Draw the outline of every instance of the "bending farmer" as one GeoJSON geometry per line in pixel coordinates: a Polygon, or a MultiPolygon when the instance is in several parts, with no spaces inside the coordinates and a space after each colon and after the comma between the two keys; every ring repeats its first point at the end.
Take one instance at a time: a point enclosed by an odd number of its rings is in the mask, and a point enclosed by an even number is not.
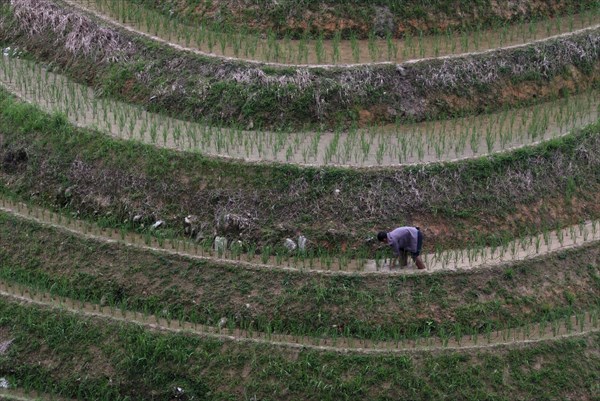
{"type": "Polygon", "coordinates": [[[401,256],[404,252],[410,252],[413,259],[419,269],[427,269],[420,256],[420,254],[422,249],[423,237],[418,227],[400,227],[388,233],[384,231],[379,232],[377,236],[378,240],[390,245],[396,257],[396,261],[399,265],[401,256]]]}

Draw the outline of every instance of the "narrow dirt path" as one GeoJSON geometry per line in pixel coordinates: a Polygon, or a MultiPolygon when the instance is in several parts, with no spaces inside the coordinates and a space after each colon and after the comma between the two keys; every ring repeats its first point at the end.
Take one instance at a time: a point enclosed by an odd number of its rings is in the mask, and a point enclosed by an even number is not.
{"type": "Polygon", "coordinates": [[[3,400],[12,401],[72,401],[69,399],[63,398],[55,395],[44,394],[32,391],[33,392],[26,392],[20,389],[0,389],[0,401],[5,401],[3,400]]]}
{"type": "Polygon", "coordinates": [[[263,344],[285,348],[308,349],[330,352],[370,354],[392,354],[412,352],[425,352],[449,350],[455,351],[481,349],[503,346],[519,346],[546,341],[583,336],[600,331],[597,311],[590,312],[558,321],[544,323],[474,335],[456,336],[444,339],[436,337],[394,341],[376,341],[348,338],[320,338],[266,333],[216,327],[164,319],[153,315],[146,315],[136,312],[112,308],[55,296],[50,294],[0,282],[0,295],[10,301],[19,302],[66,311],[80,316],[138,325],[148,329],[177,333],[186,333],[229,341],[263,344]]]}
{"type": "Polygon", "coordinates": [[[212,249],[204,249],[196,243],[179,239],[160,241],[154,237],[146,236],[136,233],[104,229],[90,223],[66,217],[44,209],[0,198],[0,211],[16,217],[58,229],[85,238],[106,243],[116,243],[145,250],[209,261],[216,264],[234,265],[242,268],[261,271],[274,269],[314,274],[337,275],[405,275],[428,274],[451,271],[470,271],[480,269],[489,269],[497,266],[513,264],[518,261],[545,257],[565,250],[595,243],[600,241],[600,221],[592,221],[560,230],[547,232],[531,237],[527,237],[506,243],[503,247],[475,247],[422,255],[428,270],[416,270],[412,264],[407,268],[390,268],[388,260],[354,260],[311,258],[294,255],[286,257],[266,257],[262,255],[234,254],[230,251],[217,252],[212,249]]]}
{"type": "Polygon", "coordinates": [[[268,162],[287,163],[305,166],[321,166],[328,165],[358,168],[381,167],[454,161],[514,150],[526,146],[531,146],[552,138],[556,138],[597,121],[600,116],[600,92],[594,91],[530,107],[450,120],[352,130],[343,132],[263,132],[212,127],[146,112],[139,107],[98,97],[91,88],[77,84],[63,76],[49,72],[37,64],[14,58],[0,57],[0,84],[22,99],[37,105],[47,112],[60,112],[67,116],[70,122],[80,127],[98,130],[115,138],[138,141],[155,146],[184,151],[199,152],[208,156],[237,159],[247,162],[268,162]]]}
{"type": "Polygon", "coordinates": [[[583,14],[577,14],[536,22],[506,25],[500,28],[461,33],[433,35],[418,35],[400,40],[396,39],[344,40],[281,40],[240,33],[211,32],[205,28],[177,24],[161,14],[138,5],[107,0],[61,0],[66,4],[91,14],[104,21],[118,26],[129,31],[169,45],[180,50],[192,51],[204,55],[233,60],[264,63],[275,66],[323,67],[369,65],[423,60],[433,58],[459,56],[522,46],[562,35],[569,35],[579,31],[598,26],[600,22],[600,9],[583,14]]]}

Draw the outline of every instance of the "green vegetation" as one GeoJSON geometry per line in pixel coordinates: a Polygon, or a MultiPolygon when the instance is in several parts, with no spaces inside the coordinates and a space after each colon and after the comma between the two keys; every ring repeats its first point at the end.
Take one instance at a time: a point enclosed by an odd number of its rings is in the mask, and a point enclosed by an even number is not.
{"type": "Polygon", "coordinates": [[[444,61],[429,61],[403,65],[401,72],[393,65],[360,66],[349,68],[278,68],[197,55],[180,51],[114,28],[102,28],[91,19],[62,32],[55,26],[52,18],[81,18],[74,10],[58,9],[45,13],[41,4],[39,9],[27,9],[30,19],[12,20],[10,9],[3,9],[8,19],[0,31],[0,43],[26,48],[34,59],[63,70],[79,82],[84,82],[102,92],[114,94],[120,99],[140,105],[147,109],[197,121],[226,125],[286,128],[350,126],[354,123],[409,122],[496,110],[526,102],[538,102],[555,98],[566,91],[591,87],[597,81],[596,65],[600,53],[595,45],[598,29],[503,51],[455,58],[444,61]],[[552,89],[544,92],[523,90],[530,85],[548,86],[552,89]],[[70,38],[82,36],[87,39],[75,45],[70,38]],[[359,117],[366,112],[371,116],[364,121],[359,117]],[[559,80],[555,77],[569,75],[569,79],[559,80]],[[506,97],[494,95],[506,92],[506,97]]]}
{"type": "Polygon", "coordinates": [[[223,400],[255,397],[262,400],[333,400],[363,398],[381,400],[410,398],[415,400],[472,399],[526,400],[536,396],[546,399],[559,399],[567,396],[592,397],[596,394],[600,363],[594,351],[600,344],[598,333],[579,338],[531,345],[526,348],[483,350],[470,353],[443,352],[428,354],[410,354],[393,356],[337,354],[226,342],[185,335],[153,332],[133,325],[116,324],[8,303],[2,300],[0,304],[0,330],[16,340],[6,354],[0,356],[0,374],[19,387],[67,397],[84,399],[123,400],[171,399],[183,391],[187,399],[223,400]]]}
{"type": "Polygon", "coordinates": [[[542,321],[553,321],[585,311],[600,308],[600,247],[595,245],[534,261],[518,262],[508,270],[490,269],[468,274],[440,273],[429,276],[331,276],[274,270],[269,272],[247,269],[232,262],[227,264],[194,260],[190,258],[163,255],[120,245],[100,243],[0,214],[0,279],[55,295],[171,319],[215,326],[223,316],[228,319],[228,327],[254,331],[317,337],[351,337],[382,341],[435,336],[452,337],[460,333],[484,336],[488,332],[523,326],[542,321]],[[570,293],[575,286],[577,294],[570,293]]]}
{"type": "MultiPolygon", "coordinates": [[[[114,20],[127,24],[144,33],[160,37],[168,41],[214,54],[282,63],[310,64],[389,61],[398,62],[411,58],[436,57],[461,51],[466,52],[506,46],[535,40],[594,25],[600,18],[600,7],[593,4],[581,3],[580,8],[561,9],[568,14],[544,19],[544,11],[534,18],[513,18],[517,14],[524,12],[523,8],[507,11],[517,23],[499,19],[490,26],[478,24],[469,27],[468,16],[463,12],[458,23],[449,20],[441,30],[431,26],[432,20],[421,24],[417,21],[404,19],[396,22],[385,8],[374,6],[361,16],[368,19],[348,30],[347,26],[353,23],[343,19],[332,23],[331,20],[341,17],[331,15],[325,10],[307,11],[307,6],[302,3],[302,10],[286,10],[285,14],[275,16],[289,19],[280,24],[265,20],[267,32],[261,32],[261,17],[256,16],[245,21],[237,21],[234,28],[227,19],[237,12],[236,5],[231,4],[226,8],[223,3],[218,11],[203,9],[204,4],[194,8],[192,12],[203,15],[197,19],[182,16],[177,10],[184,5],[161,2],[159,11],[129,2],[108,0],[82,3],[84,7],[109,16],[114,20]],[[301,13],[302,22],[294,27],[296,16],[301,13]],[[306,14],[312,14],[317,25],[311,26],[312,22],[306,14]],[[322,21],[319,27],[319,12],[329,21],[322,21]],[[372,24],[379,25],[373,29],[367,27],[372,24]],[[250,19],[252,27],[245,25],[250,19]],[[337,27],[338,22],[347,27],[337,27]],[[167,6],[167,13],[160,13],[167,6]],[[401,41],[395,36],[404,36],[401,41]],[[582,14],[572,14],[575,10],[582,14]]],[[[254,4],[242,9],[245,19],[255,11],[262,12],[278,5],[253,9],[254,4]]],[[[289,7],[291,3],[285,3],[284,7],[289,7]]]]}
{"type": "Polygon", "coordinates": [[[133,400],[532,400],[597,399],[600,395],[598,318],[600,309],[600,125],[599,116],[600,2],[527,0],[517,6],[504,0],[451,1],[323,0],[265,2],[256,0],[94,0],[86,3],[105,15],[100,18],[60,0],[0,0],[0,207],[0,269],[0,378],[16,391],[37,391],[66,399],[133,400]],[[430,271],[387,271],[388,248],[372,240],[373,233],[402,225],[419,225],[425,235],[424,255],[430,271]],[[284,239],[308,238],[307,250],[286,250],[284,239]]]}
{"type": "MultiPolygon", "coordinates": [[[[20,151],[26,152],[26,160],[8,162],[1,177],[2,193],[58,210],[65,210],[119,229],[139,213],[147,227],[159,219],[165,220],[169,229],[182,227],[182,218],[190,214],[198,215],[206,233],[217,231],[233,240],[240,239],[250,244],[275,246],[287,236],[295,236],[298,230],[316,244],[334,250],[344,242],[353,250],[378,227],[391,227],[404,223],[422,225],[421,221],[435,220],[437,225],[451,224],[458,228],[448,233],[432,234],[428,240],[444,249],[463,246],[467,242],[476,246],[506,244],[510,239],[570,225],[600,216],[595,195],[600,184],[597,160],[586,156],[600,146],[597,124],[577,133],[505,154],[453,163],[375,170],[359,170],[328,168],[303,168],[281,165],[252,165],[206,158],[194,153],[181,153],[128,141],[116,141],[91,132],[72,128],[61,115],[48,116],[15,100],[4,92],[0,92],[0,131],[3,137],[2,157],[6,160],[20,151]],[[248,227],[228,233],[219,229],[219,220],[229,212],[247,218],[248,227]],[[536,215],[507,225],[505,217],[516,210],[530,211],[536,215]],[[419,182],[418,192],[398,191],[409,182],[419,182]],[[493,227],[474,229],[482,219],[495,222],[493,227]],[[392,211],[382,199],[398,206],[392,211]],[[573,207],[574,198],[578,203],[583,209],[573,207]],[[563,195],[568,187],[568,199],[563,195]]],[[[172,233],[181,236],[180,228],[172,233]]]]}
{"type": "MultiPolygon", "coordinates": [[[[121,12],[131,19],[132,14],[129,3],[141,5],[153,9],[174,20],[174,25],[185,23],[219,27],[222,32],[241,29],[251,32],[272,32],[283,38],[287,36],[298,39],[307,34],[312,35],[324,34],[330,37],[339,31],[345,38],[354,33],[366,38],[371,32],[383,36],[388,32],[395,36],[423,33],[427,34],[440,32],[453,34],[490,27],[505,26],[509,24],[535,21],[597,10],[599,5],[596,0],[576,1],[569,0],[549,5],[544,2],[528,2],[517,8],[506,2],[493,2],[486,0],[437,1],[433,2],[411,1],[398,2],[393,0],[359,1],[322,0],[270,4],[267,8],[261,1],[244,1],[242,6],[229,0],[211,1],[188,0],[183,1],[131,0],[118,3],[121,12]]],[[[106,3],[110,4],[112,0],[96,0],[96,3],[106,3]]]]}
{"type": "MultiPolygon", "coordinates": [[[[315,132],[247,130],[240,127],[226,128],[188,122],[145,111],[140,108],[97,96],[86,86],[76,84],[63,76],[48,72],[34,63],[13,58],[2,58],[0,64],[0,76],[13,93],[41,105],[47,110],[65,114],[71,122],[83,127],[91,127],[113,137],[138,140],[143,143],[190,152],[200,152],[207,156],[220,156],[250,161],[277,162],[317,166],[327,165],[361,167],[384,166],[453,160],[505,151],[557,137],[595,122],[600,115],[600,91],[593,90],[538,105],[457,119],[408,124],[397,123],[393,126],[340,129],[330,132],[319,129],[315,132]]],[[[257,105],[268,100],[262,99],[248,106],[250,116],[257,105]]]]}

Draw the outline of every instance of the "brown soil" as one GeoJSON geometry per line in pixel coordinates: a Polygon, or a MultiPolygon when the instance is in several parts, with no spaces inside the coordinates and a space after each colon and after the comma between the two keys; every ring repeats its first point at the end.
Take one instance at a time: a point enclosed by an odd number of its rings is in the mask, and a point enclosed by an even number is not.
{"type": "MultiPolygon", "coordinates": [[[[498,85],[499,90],[493,94],[499,97],[499,102],[509,104],[518,104],[536,97],[545,98],[559,97],[561,93],[574,93],[578,90],[592,87],[595,81],[588,76],[584,76],[577,68],[570,66],[568,70],[565,74],[557,76],[547,82],[541,83],[530,82],[518,85],[510,84],[508,81],[498,85]]],[[[600,65],[594,65],[592,75],[597,75],[600,71],[600,65]]]]}
{"type": "MultiPolygon", "coordinates": [[[[525,102],[530,102],[535,99],[543,99],[560,98],[565,93],[573,93],[596,86],[596,78],[600,72],[600,65],[594,65],[591,76],[583,74],[572,65],[565,74],[556,76],[549,80],[514,82],[510,80],[504,80],[493,84],[493,88],[483,92],[474,89],[468,96],[444,92],[430,93],[427,100],[432,106],[437,103],[443,105],[443,109],[452,114],[459,114],[469,110],[473,111],[478,110],[482,111],[489,107],[494,108],[503,105],[510,107],[518,107],[525,102]]],[[[381,120],[389,120],[390,116],[382,115],[381,120]]]]}
{"type": "MultiPolygon", "coordinates": [[[[220,0],[198,4],[187,0],[177,0],[172,9],[176,14],[187,15],[208,22],[225,20],[230,24],[245,25],[254,30],[261,32],[275,31],[281,34],[288,31],[301,35],[307,31],[311,33],[320,32],[326,37],[331,37],[337,32],[354,32],[360,37],[366,37],[377,27],[373,18],[374,8],[367,5],[352,5],[356,10],[351,14],[345,8],[351,6],[343,6],[321,2],[316,6],[303,6],[292,11],[282,20],[273,19],[265,5],[252,2],[233,0],[220,0]],[[224,15],[223,9],[228,10],[224,15]]],[[[403,16],[389,14],[394,22],[392,32],[395,37],[400,37],[407,33],[441,31],[488,23],[489,20],[512,21],[522,18],[526,20],[531,16],[543,16],[552,17],[566,12],[569,2],[558,0],[551,1],[541,0],[514,1],[498,0],[491,0],[490,4],[481,9],[477,7],[462,9],[453,9],[454,14],[438,10],[427,4],[420,5],[424,15],[407,19],[403,16]]],[[[409,3],[406,7],[417,7],[409,3]]],[[[380,7],[386,13],[387,7],[380,7]]]]}

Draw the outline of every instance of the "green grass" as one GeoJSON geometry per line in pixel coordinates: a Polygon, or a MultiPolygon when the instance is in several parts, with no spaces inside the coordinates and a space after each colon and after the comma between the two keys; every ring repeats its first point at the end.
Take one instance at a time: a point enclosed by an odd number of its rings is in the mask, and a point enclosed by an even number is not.
{"type": "MultiPolygon", "coordinates": [[[[394,65],[333,69],[311,69],[306,77],[295,68],[258,67],[253,64],[228,61],[181,52],[125,32],[120,32],[123,45],[131,43],[135,51],[129,58],[120,58],[119,63],[103,63],[84,55],[71,53],[57,33],[44,31],[43,36],[29,37],[23,32],[24,24],[13,22],[0,32],[0,42],[5,46],[27,48],[29,57],[63,71],[77,82],[83,82],[119,99],[140,105],[147,109],[186,119],[224,125],[250,125],[280,129],[293,128],[350,126],[356,122],[360,111],[376,112],[377,123],[445,118],[459,114],[476,114],[528,102],[539,102],[559,96],[561,87],[545,92],[524,90],[517,98],[491,95],[511,85],[518,93],[526,85],[544,86],[560,74],[571,73],[569,80],[581,89],[596,83],[598,52],[592,45],[595,32],[573,36],[568,44],[549,41],[536,44],[523,49],[513,49],[494,54],[454,59],[444,62],[433,61],[406,66],[406,76],[401,76],[394,65]],[[411,96],[397,96],[399,87],[411,96]],[[452,102],[457,95],[461,102],[452,102]]],[[[91,51],[102,53],[102,48],[91,51]]]]}
{"type": "Polygon", "coordinates": [[[123,246],[98,243],[0,214],[0,279],[56,295],[178,320],[213,325],[226,316],[232,327],[297,335],[366,338],[373,340],[394,340],[441,335],[476,334],[483,336],[491,331],[561,318],[600,307],[600,264],[600,248],[596,245],[535,261],[516,263],[509,272],[494,268],[478,272],[437,274],[429,276],[336,277],[279,271],[266,272],[247,270],[235,265],[222,265],[154,253],[123,246]]]}
{"type": "Polygon", "coordinates": [[[8,165],[0,178],[0,189],[4,195],[72,213],[110,227],[123,228],[132,227],[128,222],[136,214],[144,214],[148,226],[159,218],[167,221],[167,234],[180,236],[183,217],[191,213],[198,215],[211,232],[216,226],[216,218],[222,213],[250,213],[257,221],[242,237],[249,245],[278,247],[286,236],[293,236],[299,230],[317,246],[328,247],[333,254],[337,253],[335,245],[347,244],[349,249],[372,254],[374,248],[365,248],[362,241],[379,229],[390,228],[404,223],[422,225],[418,220],[432,221],[439,225],[452,225],[455,229],[444,234],[429,237],[425,249],[454,247],[463,248],[465,243],[500,245],[509,239],[577,223],[583,219],[597,218],[600,213],[595,197],[600,185],[599,168],[595,159],[587,159],[585,155],[600,148],[599,125],[593,125],[582,131],[532,147],[500,155],[461,162],[376,170],[355,170],[335,168],[301,168],[283,165],[249,165],[206,158],[198,154],[176,152],[128,141],[117,141],[92,132],[73,128],[62,115],[48,116],[31,106],[20,103],[5,92],[0,91],[0,125],[4,146],[0,152],[3,158],[20,149],[27,151],[27,162],[14,167],[8,165]],[[510,225],[505,224],[506,217],[518,210],[533,213],[510,225]],[[406,182],[419,181],[419,195],[401,190],[406,182]],[[515,188],[514,177],[525,177],[530,183],[526,191],[515,188]],[[72,187],[72,197],[67,199],[56,193],[72,187]],[[478,227],[483,219],[499,222],[487,228],[478,227]],[[398,209],[390,209],[383,200],[396,203],[398,209]],[[573,208],[576,199],[578,205],[589,205],[583,210],[573,208]]]}
{"type": "Polygon", "coordinates": [[[373,356],[329,353],[233,343],[188,336],[147,331],[135,326],[79,318],[69,314],[8,303],[0,300],[0,329],[15,340],[8,353],[0,357],[0,374],[16,386],[70,398],[110,400],[166,400],[176,396],[176,387],[182,388],[189,399],[218,400],[244,399],[279,400],[348,400],[362,398],[377,400],[405,399],[422,400],[463,399],[509,400],[588,398],[596,396],[600,362],[594,351],[600,346],[600,337],[596,334],[574,339],[548,342],[511,349],[499,348],[466,353],[447,352],[410,354],[394,356],[373,356]]]}
{"type": "MultiPolygon", "coordinates": [[[[424,29],[426,33],[440,33],[451,29],[453,33],[476,30],[513,23],[532,21],[540,21],[546,18],[593,10],[599,6],[595,0],[562,2],[558,7],[533,9],[526,6],[507,16],[499,15],[487,0],[470,1],[446,1],[426,2],[412,1],[399,3],[392,0],[364,1],[319,1],[305,1],[299,5],[287,3],[277,4],[270,7],[260,7],[258,2],[244,8],[243,12],[224,9],[219,15],[218,21],[223,31],[242,28],[252,33],[274,32],[281,38],[287,35],[298,39],[306,32],[314,36],[320,34],[319,21],[323,13],[321,7],[330,7],[328,11],[342,21],[349,20],[355,22],[355,28],[333,29],[324,29],[328,38],[338,32],[345,37],[354,32],[362,38],[367,38],[368,34],[376,30],[380,33],[385,29],[375,23],[373,7],[386,7],[389,11],[395,26],[401,26],[402,30],[395,30],[391,33],[396,37],[407,32],[415,34],[424,29]],[[309,22],[305,28],[301,26],[290,27],[288,18],[301,15],[309,10],[315,20],[313,24],[309,22]],[[448,24],[438,24],[441,20],[448,24]]],[[[140,4],[147,8],[154,9],[173,20],[176,24],[185,23],[212,25],[213,16],[205,12],[209,7],[196,10],[197,5],[207,6],[206,2],[187,0],[183,2],[147,0],[130,0],[131,4],[140,4]]]]}

